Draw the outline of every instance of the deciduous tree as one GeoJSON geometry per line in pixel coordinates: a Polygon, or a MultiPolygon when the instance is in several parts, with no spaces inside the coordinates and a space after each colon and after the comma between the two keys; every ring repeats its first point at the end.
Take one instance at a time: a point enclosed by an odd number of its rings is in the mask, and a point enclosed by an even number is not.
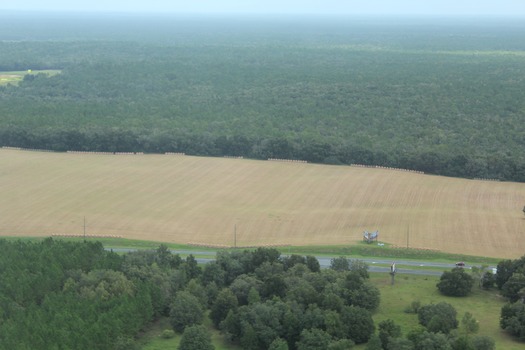
{"type": "Polygon", "coordinates": [[[391,318],[386,320],[382,321],[378,324],[379,336],[383,349],[388,349],[389,344],[393,338],[397,338],[401,337],[401,329],[391,318]]]}
{"type": "Polygon", "coordinates": [[[177,293],[171,306],[170,315],[170,322],[173,328],[178,332],[182,332],[186,327],[202,323],[204,312],[203,306],[197,298],[188,292],[184,291],[181,291],[177,293]]]}
{"type": "Polygon", "coordinates": [[[185,328],[183,333],[181,339],[178,350],[211,350],[215,349],[211,341],[211,337],[208,331],[204,326],[200,325],[194,325],[185,328]]]}
{"type": "Polygon", "coordinates": [[[218,327],[220,324],[226,317],[231,310],[235,311],[238,305],[237,299],[231,290],[226,288],[219,293],[216,299],[211,308],[210,317],[216,327],[218,327]]]}
{"type": "Polygon", "coordinates": [[[445,271],[442,275],[439,282],[437,283],[437,287],[442,294],[449,296],[464,296],[468,295],[471,291],[474,284],[474,280],[472,276],[466,272],[463,268],[453,268],[451,272],[445,271]]]}
{"type": "Polygon", "coordinates": [[[447,334],[453,329],[457,329],[458,323],[456,317],[457,313],[453,306],[445,302],[440,302],[440,303],[421,306],[418,311],[418,315],[419,323],[425,327],[431,332],[439,332],[447,334]]]}

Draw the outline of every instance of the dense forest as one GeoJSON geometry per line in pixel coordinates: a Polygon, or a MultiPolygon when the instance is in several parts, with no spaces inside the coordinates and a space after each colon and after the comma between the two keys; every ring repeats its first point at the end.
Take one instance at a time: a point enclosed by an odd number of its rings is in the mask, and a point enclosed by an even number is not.
{"type": "Polygon", "coordinates": [[[337,269],[321,271],[317,258],[300,256],[282,257],[278,250],[262,248],[252,251],[221,252],[213,262],[200,267],[192,255],[184,259],[170,253],[164,245],[152,251],[139,251],[121,255],[105,250],[100,243],[83,242],[75,243],[54,240],[50,238],[38,243],[0,240],[0,247],[3,253],[0,258],[0,349],[132,349],[136,347],[134,338],[142,328],[159,317],[169,317],[173,330],[183,333],[188,327],[201,324],[204,317],[210,317],[214,325],[221,330],[232,343],[240,344],[244,349],[266,349],[277,339],[294,350],[300,342],[319,341],[317,337],[320,333],[327,347],[332,343],[334,349],[347,349],[355,343],[367,342],[375,329],[371,313],[380,303],[379,290],[367,282],[368,274],[366,265],[357,261],[351,262],[343,258],[337,265],[337,269]],[[314,333],[309,341],[304,339],[303,330],[314,333]]]}
{"type": "Polygon", "coordinates": [[[121,152],[181,152],[194,155],[300,159],[318,163],[379,165],[406,168],[442,175],[525,181],[524,129],[525,103],[525,25],[511,20],[504,22],[492,19],[482,23],[473,19],[387,19],[302,17],[298,18],[272,17],[249,18],[231,17],[145,17],[129,15],[61,15],[3,14],[0,23],[0,72],[54,69],[62,71],[57,75],[29,74],[18,84],[0,86],[0,145],[61,151],[82,150],[121,152]]]}

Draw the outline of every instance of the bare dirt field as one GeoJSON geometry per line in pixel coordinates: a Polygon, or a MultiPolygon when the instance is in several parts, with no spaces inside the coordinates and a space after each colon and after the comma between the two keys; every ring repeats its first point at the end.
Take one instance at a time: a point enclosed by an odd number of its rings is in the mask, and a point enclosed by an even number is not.
{"type": "Polygon", "coordinates": [[[362,239],[362,232],[379,230],[381,241],[404,247],[435,249],[443,251],[496,257],[517,258],[525,254],[525,216],[522,211],[525,201],[525,184],[448,178],[393,170],[221,158],[208,158],[172,155],[107,155],[35,152],[0,149],[0,236],[48,236],[54,234],[83,234],[85,216],[87,235],[116,235],[128,238],[183,243],[194,243],[233,246],[235,238],[238,246],[267,245],[351,244],[362,239]]]}

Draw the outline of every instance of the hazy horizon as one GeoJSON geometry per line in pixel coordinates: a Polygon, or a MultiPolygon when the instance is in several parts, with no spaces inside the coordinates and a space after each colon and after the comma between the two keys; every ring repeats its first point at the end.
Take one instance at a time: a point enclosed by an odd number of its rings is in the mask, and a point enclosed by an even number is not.
{"type": "Polygon", "coordinates": [[[322,1],[314,0],[268,0],[264,1],[256,0],[249,1],[233,0],[216,1],[212,0],[204,0],[189,2],[185,1],[153,0],[147,1],[103,0],[79,0],[74,2],[62,0],[49,0],[44,3],[39,0],[21,0],[16,2],[0,5],[0,11],[63,12],[87,12],[147,13],[184,14],[243,14],[270,15],[274,14],[293,15],[340,15],[421,16],[479,16],[516,17],[525,16],[525,1],[517,0],[501,0],[497,2],[490,0],[464,0],[460,2],[451,0],[401,0],[397,1],[381,0],[359,0],[355,1],[329,0],[322,1]]]}

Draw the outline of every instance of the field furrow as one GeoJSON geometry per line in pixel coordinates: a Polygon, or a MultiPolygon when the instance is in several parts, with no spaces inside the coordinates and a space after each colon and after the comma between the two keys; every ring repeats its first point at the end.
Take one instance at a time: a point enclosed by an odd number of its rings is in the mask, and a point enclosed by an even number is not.
{"type": "Polygon", "coordinates": [[[431,249],[468,254],[514,258],[521,256],[525,250],[525,243],[521,238],[525,231],[525,218],[521,210],[525,204],[525,184],[459,179],[418,174],[393,170],[219,158],[155,155],[137,155],[131,156],[32,152],[0,149],[0,235],[45,236],[53,234],[83,234],[85,216],[87,235],[116,235],[129,238],[174,242],[233,246],[235,238],[237,246],[266,245],[350,244],[362,240],[362,232],[379,230],[381,241],[404,247],[431,249]]]}

